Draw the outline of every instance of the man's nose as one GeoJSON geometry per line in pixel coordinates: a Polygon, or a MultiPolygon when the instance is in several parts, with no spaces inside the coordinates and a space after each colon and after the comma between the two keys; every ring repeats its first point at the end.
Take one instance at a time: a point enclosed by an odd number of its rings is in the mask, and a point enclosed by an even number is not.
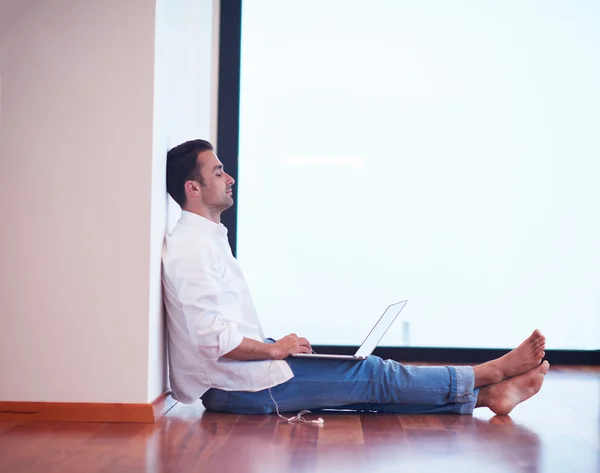
{"type": "Polygon", "coordinates": [[[228,175],[229,179],[228,181],[228,185],[230,185],[230,186],[235,184],[235,182],[234,178],[230,175],[228,175]]]}

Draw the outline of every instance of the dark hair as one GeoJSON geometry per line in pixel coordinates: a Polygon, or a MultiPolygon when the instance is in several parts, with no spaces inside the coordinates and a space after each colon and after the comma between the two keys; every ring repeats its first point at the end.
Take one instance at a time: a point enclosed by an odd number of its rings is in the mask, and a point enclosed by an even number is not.
{"type": "Polygon", "coordinates": [[[205,140],[198,139],[185,142],[175,147],[168,151],[167,156],[166,183],[168,193],[182,208],[186,203],[185,182],[189,180],[195,180],[204,186],[204,182],[202,178],[200,166],[197,162],[197,158],[200,153],[206,151],[214,151],[213,145],[205,140]]]}

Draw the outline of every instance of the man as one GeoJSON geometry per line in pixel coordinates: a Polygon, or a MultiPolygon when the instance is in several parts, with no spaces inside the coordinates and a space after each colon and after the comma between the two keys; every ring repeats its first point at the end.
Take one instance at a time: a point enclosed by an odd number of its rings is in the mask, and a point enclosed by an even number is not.
{"type": "Polygon", "coordinates": [[[350,410],[404,413],[448,413],[471,414],[476,407],[488,407],[497,414],[507,414],[517,405],[537,393],[549,368],[548,362],[544,360],[545,338],[537,329],[520,346],[498,359],[473,367],[429,367],[407,366],[373,356],[363,361],[328,360],[310,360],[288,357],[295,353],[311,353],[311,345],[305,338],[290,334],[277,341],[265,338],[243,274],[228,244],[227,231],[220,221],[221,213],[233,205],[232,190],[234,179],[226,173],[211,144],[202,140],[192,140],[173,148],[167,154],[167,191],[183,210],[182,217],[166,240],[163,255],[163,282],[169,341],[170,379],[174,397],[184,403],[191,403],[200,398],[208,410],[249,414],[341,408],[350,410]]]}

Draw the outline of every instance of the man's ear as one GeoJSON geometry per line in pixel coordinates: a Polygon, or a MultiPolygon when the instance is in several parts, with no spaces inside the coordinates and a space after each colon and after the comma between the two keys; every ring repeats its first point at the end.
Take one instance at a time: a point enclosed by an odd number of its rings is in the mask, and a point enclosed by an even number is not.
{"type": "Polygon", "coordinates": [[[200,184],[196,181],[189,180],[185,182],[184,187],[187,195],[191,197],[196,198],[200,196],[201,194],[201,188],[200,184]]]}

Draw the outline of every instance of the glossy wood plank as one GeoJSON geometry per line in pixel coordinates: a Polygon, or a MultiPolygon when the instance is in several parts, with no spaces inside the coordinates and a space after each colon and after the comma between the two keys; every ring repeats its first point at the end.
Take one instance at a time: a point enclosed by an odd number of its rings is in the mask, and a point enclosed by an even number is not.
{"type": "Polygon", "coordinates": [[[382,414],[366,413],[360,415],[361,425],[363,433],[364,443],[369,446],[375,446],[381,444],[386,445],[391,442],[395,444],[406,440],[406,433],[398,415],[392,414],[382,414]]]}
{"type": "Polygon", "coordinates": [[[0,421],[0,435],[1,435],[5,432],[11,429],[15,426],[21,424],[19,423],[20,422],[0,421]]]}
{"type": "Polygon", "coordinates": [[[382,469],[390,469],[390,471],[397,471],[398,465],[403,465],[402,471],[409,460],[413,459],[413,454],[412,447],[408,439],[405,431],[400,422],[399,416],[394,414],[360,414],[365,447],[365,454],[369,461],[367,468],[372,468],[378,471],[382,469]]]}
{"type": "MultiPolygon", "coordinates": [[[[37,460],[36,455],[37,452],[43,451],[43,461],[46,462],[51,453],[47,448],[48,441],[52,438],[52,434],[59,426],[55,423],[41,423],[27,423],[14,426],[0,435],[0,473],[9,472],[34,471],[37,460]]],[[[54,462],[51,458],[49,462],[54,462]]]]}
{"type": "Polygon", "coordinates": [[[401,425],[406,431],[419,430],[436,430],[446,432],[446,429],[437,416],[409,415],[399,415],[401,425]]]}
{"type": "Polygon", "coordinates": [[[530,472],[543,473],[600,472],[600,367],[588,367],[583,369],[562,368],[549,374],[541,393],[534,400],[518,407],[511,416],[495,416],[488,409],[478,409],[473,416],[446,415],[418,416],[382,414],[320,413],[326,423],[321,427],[310,424],[291,424],[275,416],[241,416],[206,412],[200,402],[187,406],[177,404],[154,424],[76,423],[0,421],[0,473],[51,473],[81,471],[88,473],[195,472],[225,473],[234,472],[348,472],[459,472],[482,471],[494,473],[530,472]]]}
{"type": "Polygon", "coordinates": [[[326,423],[321,427],[319,427],[319,446],[334,445],[338,444],[349,445],[362,445],[364,441],[360,417],[359,415],[337,414],[323,414],[322,417],[326,423]]]}
{"type": "Polygon", "coordinates": [[[370,460],[366,452],[360,415],[344,413],[325,413],[321,416],[325,422],[319,429],[317,464],[316,472],[345,471],[351,471],[357,468],[361,470],[368,468],[370,460]]]}
{"type": "Polygon", "coordinates": [[[286,432],[290,433],[289,441],[287,442],[285,451],[289,459],[288,466],[281,471],[316,471],[318,462],[318,442],[320,431],[322,427],[312,425],[294,424],[290,424],[286,422],[280,421],[278,425],[278,431],[286,432]]]}

